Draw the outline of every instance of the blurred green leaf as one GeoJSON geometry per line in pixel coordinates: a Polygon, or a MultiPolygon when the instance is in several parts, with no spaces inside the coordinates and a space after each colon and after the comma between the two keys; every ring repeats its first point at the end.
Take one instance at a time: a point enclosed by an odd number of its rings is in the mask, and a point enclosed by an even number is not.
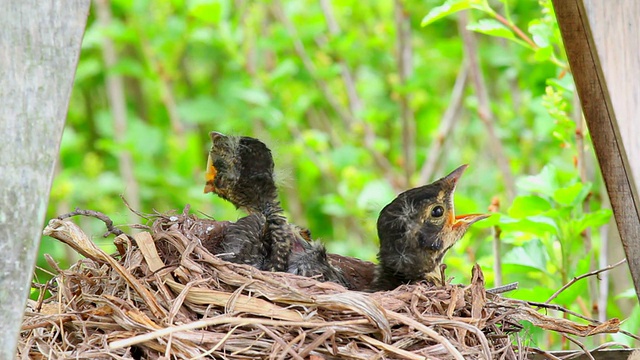
{"type": "Polygon", "coordinates": [[[521,178],[517,181],[517,186],[522,190],[549,196],[553,194],[558,187],[557,170],[554,165],[549,164],[544,166],[541,172],[537,175],[525,176],[521,178]]]}
{"type": "Polygon", "coordinates": [[[509,216],[517,219],[524,218],[528,216],[536,215],[546,211],[551,208],[551,204],[546,200],[538,196],[532,195],[522,195],[515,198],[511,206],[508,211],[509,216]]]}
{"type": "Polygon", "coordinates": [[[535,239],[526,243],[521,247],[516,247],[504,255],[502,262],[505,264],[512,264],[530,267],[545,273],[547,273],[547,265],[549,261],[549,258],[547,254],[546,249],[539,239],[535,239]]]}
{"type": "Polygon", "coordinates": [[[599,209],[599,210],[585,214],[582,218],[579,219],[578,227],[576,231],[580,232],[589,227],[598,227],[603,225],[609,222],[613,212],[609,209],[599,209]]]}
{"type": "Polygon", "coordinates": [[[474,8],[479,8],[483,1],[475,0],[448,0],[442,5],[432,8],[427,15],[423,18],[421,22],[421,26],[426,26],[440,19],[460,11],[469,9],[474,8]]]}
{"type": "Polygon", "coordinates": [[[475,22],[469,23],[466,29],[487,35],[497,37],[504,38],[511,41],[515,42],[529,49],[530,45],[520,39],[516,37],[512,30],[510,29],[502,23],[495,19],[489,18],[480,19],[475,22]]]}

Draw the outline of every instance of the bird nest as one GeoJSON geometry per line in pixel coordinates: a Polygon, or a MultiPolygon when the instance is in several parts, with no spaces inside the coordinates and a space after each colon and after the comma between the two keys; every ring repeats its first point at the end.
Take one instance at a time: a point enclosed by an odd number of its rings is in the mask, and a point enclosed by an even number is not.
{"type": "MultiPolygon", "coordinates": [[[[33,284],[40,288],[40,300],[30,301],[25,312],[18,351],[18,358],[139,359],[251,358],[298,359],[346,358],[361,359],[385,358],[430,359],[525,359],[529,352],[538,350],[525,347],[519,336],[522,320],[547,330],[582,336],[618,331],[619,320],[613,319],[604,323],[586,321],[582,324],[541,314],[529,303],[503,297],[486,291],[482,272],[477,265],[473,268],[471,285],[465,286],[452,285],[434,286],[423,283],[402,286],[392,291],[368,293],[346,289],[340,285],[285,273],[266,272],[247,266],[224,261],[207,250],[207,242],[216,241],[228,223],[199,218],[185,211],[181,214],[156,216],[148,230],[131,236],[121,233],[115,239],[118,254],[109,255],[95,245],[77,225],[66,219],[52,219],[43,233],[63,242],[85,257],[68,269],[59,269],[51,258],[46,258],[58,274],[46,284],[33,284]]],[[[110,220],[103,218],[112,231],[110,220]]]]}

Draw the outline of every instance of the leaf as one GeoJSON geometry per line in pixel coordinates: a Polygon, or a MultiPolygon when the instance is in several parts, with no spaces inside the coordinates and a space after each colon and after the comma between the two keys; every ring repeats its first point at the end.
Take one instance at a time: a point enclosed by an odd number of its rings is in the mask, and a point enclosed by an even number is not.
{"type": "Polygon", "coordinates": [[[585,229],[589,227],[598,227],[608,223],[612,215],[612,211],[609,209],[603,209],[605,208],[586,214],[578,220],[577,228],[576,232],[581,232],[585,229]]]}
{"type": "Polygon", "coordinates": [[[547,216],[539,215],[532,216],[521,219],[516,219],[506,216],[502,216],[500,219],[501,228],[505,231],[510,231],[534,234],[538,236],[545,236],[549,234],[558,234],[558,228],[554,219],[547,216]]]}
{"type": "Polygon", "coordinates": [[[449,0],[442,5],[435,7],[422,19],[421,24],[422,27],[426,26],[442,18],[463,10],[465,10],[479,6],[480,1],[466,0],[449,0]]]}
{"type": "Polygon", "coordinates": [[[195,1],[191,1],[188,12],[189,15],[206,23],[217,24],[221,22],[223,18],[224,9],[224,5],[222,1],[216,0],[199,0],[195,1]]]}
{"type": "Polygon", "coordinates": [[[494,19],[481,19],[476,22],[471,23],[467,25],[467,29],[473,31],[491,36],[500,37],[515,41],[517,39],[513,32],[503,24],[498,21],[494,19]]]}
{"type": "Polygon", "coordinates": [[[533,195],[523,195],[515,198],[511,206],[508,211],[509,216],[515,218],[522,218],[539,214],[548,210],[552,207],[549,202],[541,197],[533,195]]]}
{"type": "Polygon", "coordinates": [[[508,294],[510,298],[519,299],[527,301],[542,302],[546,301],[553,293],[553,290],[546,287],[537,287],[529,288],[522,286],[520,288],[508,294]]]}
{"type": "Polygon", "coordinates": [[[539,20],[535,20],[531,22],[528,30],[532,35],[532,39],[536,45],[542,48],[546,48],[551,46],[550,39],[554,33],[548,24],[540,22],[539,20]]]}
{"type": "Polygon", "coordinates": [[[566,206],[574,206],[583,202],[586,197],[589,193],[591,186],[589,183],[585,184],[578,182],[574,184],[557,190],[553,193],[553,199],[559,204],[566,206]]]}
{"type": "Polygon", "coordinates": [[[522,190],[549,196],[553,195],[555,191],[559,186],[557,176],[557,169],[552,163],[544,166],[540,173],[536,175],[527,176],[520,178],[517,182],[517,187],[522,190]]]}
{"type": "Polygon", "coordinates": [[[518,247],[514,248],[503,256],[503,264],[511,264],[525,266],[535,269],[545,273],[547,272],[547,264],[549,260],[549,257],[543,244],[538,238],[525,243],[522,247],[518,247]]]}

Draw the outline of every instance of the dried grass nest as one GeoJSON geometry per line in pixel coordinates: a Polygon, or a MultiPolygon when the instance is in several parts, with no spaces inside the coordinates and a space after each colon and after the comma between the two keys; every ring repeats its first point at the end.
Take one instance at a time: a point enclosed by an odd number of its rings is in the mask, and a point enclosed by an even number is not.
{"type": "MultiPolygon", "coordinates": [[[[99,249],[77,225],[66,219],[52,219],[43,233],[63,242],[85,257],[68,269],[60,269],[49,256],[48,260],[58,273],[48,284],[39,284],[41,296],[38,301],[29,301],[23,322],[17,358],[132,359],[184,359],[215,358],[244,359],[267,358],[321,359],[328,358],[370,359],[387,358],[425,359],[522,359],[539,350],[524,346],[519,334],[522,319],[546,330],[581,336],[620,331],[617,318],[601,324],[593,320],[582,324],[541,314],[528,302],[505,298],[486,291],[482,272],[477,265],[472,270],[472,283],[465,287],[450,284],[436,287],[425,284],[406,285],[389,292],[367,293],[347,290],[341,286],[285,273],[263,272],[248,266],[226,262],[208,252],[202,238],[213,239],[227,223],[195,217],[186,210],[181,214],[156,214],[148,230],[131,236],[122,233],[114,239],[119,253],[110,255],[99,249]]],[[[111,232],[114,228],[108,219],[103,219],[111,232]]]]}

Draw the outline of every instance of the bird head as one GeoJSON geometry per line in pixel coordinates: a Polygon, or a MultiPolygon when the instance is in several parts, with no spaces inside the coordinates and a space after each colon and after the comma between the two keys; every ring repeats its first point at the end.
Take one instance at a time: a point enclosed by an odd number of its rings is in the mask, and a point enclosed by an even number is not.
{"type": "Polygon", "coordinates": [[[227,136],[217,132],[210,132],[212,143],[207,162],[205,193],[212,192],[233,203],[236,207],[259,211],[268,203],[275,200],[277,196],[277,191],[274,179],[274,164],[271,152],[264,143],[254,138],[242,136],[227,136]]]}
{"type": "Polygon", "coordinates": [[[397,197],[381,211],[378,219],[377,226],[380,243],[380,251],[378,255],[382,272],[399,280],[398,284],[424,279],[429,274],[435,271],[447,250],[462,237],[470,225],[489,216],[484,214],[455,215],[454,209],[453,198],[457,182],[468,165],[462,165],[448,175],[430,184],[405,191],[397,197]]]}

